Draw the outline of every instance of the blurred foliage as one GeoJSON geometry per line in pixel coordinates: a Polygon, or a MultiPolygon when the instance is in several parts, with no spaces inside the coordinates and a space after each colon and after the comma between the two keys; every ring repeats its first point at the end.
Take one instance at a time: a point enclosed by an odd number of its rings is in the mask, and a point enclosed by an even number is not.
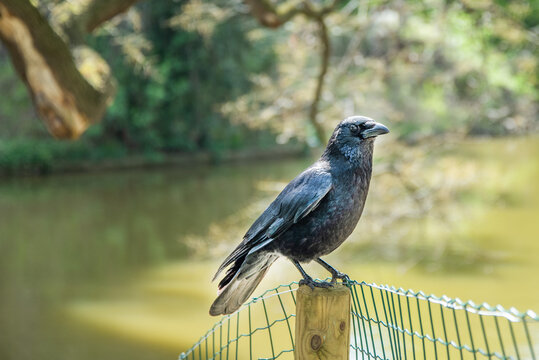
{"type": "MultiPolygon", "coordinates": [[[[412,140],[449,132],[465,135],[499,135],[511,133],[524,133],[537,128],[537,9],[528,1],[378,1],[352,1],[342,2],[341,8],[326,19],[332,43],[332,55],[321,106],[321,118],[329,131],[337,119],[354,114],[365,114],[389,124],[394,134],[403,139],[412,140]]],[[[250,121],[245,114],[259,114],[257,120],[275,127],[281,131],[283,141],[298,135],[308,139],[311,134],[304,127],[310,91],[313,87],[318,60],[312,54],[317,45],[315,27],[299,17],[277,35],[261,29],[254,29],[248,36],[255,39],[273,37],[278,58],[278,77],[263,74],[254,78],[259,91],[247,94],[221,108],[226,113],[250,121]]]]}
{"type": "MultiPolygon", "coordinates": [[[[15,77],[4,52],[0,56],[0,85],[10,92],[0,99],[1,167],[10,171],[34,167],[47,170],[49,163],[59,160],[97,159],[143,154],[149,157],[164,153],[208,151],[218,156],[225,151],[272,145],[297,140],[313,145],[318,144],[314,130],[307,120],[320,63],[317,25],[298,15],[277,30],[260,27],[241,1],[180,0],[163,2],[142,2],[123,15],[115,18],[88,41],[109,62],[118,81],[117,95],[103,122],[91,128],[76,145],[54,143],[33,114],[23,86],[15,77]]],[[[331,56],[318,118],[328,133],[340,118],[354,114],[364,114],[388,124],[398,138],[412,142],[442,134],[485,135],[519,134],[537,130],[537,74],[538,12],[532,2],[492,0],[470,1],[429,0],[417,1],[345,0],[325,19],[331,41],[331,56]]]]}
{"type": "Polygon", "coordinates": [[[184,151],[207,150],[217,152],[227,149],[236,149],[264,141],[264,134],[257,134],[244,126],[231,126],[227,118],[215,110],[218,104],[235,99],[251,89],[250,75],[271,72],[275,59],[272,48],[248,40],[244,35],[257,24],[252,21],[239,21],[234,17],[216,16],[217,22],[210,35],[187,26],[186,30],[174,26],[177,20],[176,14],[183,12],[182,8],[189,8],[190,4],[183,2],[162,2],[157,3],[141,3],[138,7],[141,34],[135,37],[136,27],[132,23],[119,23],[113,32],[99,36],[95,39],[95,46],[111,65],[119,84],[126,84],[119,87],[115,101],[100,128],[93,131],[92,137],[115,139],[127,147],[145,150],[184,151]],[[127,57],[132,66],[126,66],[126,58],[122,56],[124,52],[136,55],[127,57]],[[139,44],[143,45],[141,51],[136,50],[139,44]]]}

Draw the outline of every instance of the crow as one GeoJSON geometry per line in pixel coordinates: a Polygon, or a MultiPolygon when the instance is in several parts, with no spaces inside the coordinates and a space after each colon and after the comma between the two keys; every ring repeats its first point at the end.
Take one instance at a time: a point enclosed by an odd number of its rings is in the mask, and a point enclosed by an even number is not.
{"type": "Polygon", "coordinates": [[[209,313],[213,316],[233,313],[249,298],[269,268],[279,256],[284,256],[291,260],[304,278],[299,283],[314,287],[328,287],[333,285],[337,279],[346,280],[347,276],[337,270],[320,258],[330,253],[342,244],[354,229],[362,213],[365,204],[372,172],[373,147],[376,136],[390,132],[387,127],[364,116],[353,116],[345,119],[336,127],[321,157],[312,165],[291,181],[248,230],[242,241],[224,261],[213,278],[214,281],[223,270],[229,267],[224,277],[219,284],[219,295],[211,306],[209,313]],[[316,282],[304,270],[300,264],[315,260],[332,274],[332,282],[316,282]]]}

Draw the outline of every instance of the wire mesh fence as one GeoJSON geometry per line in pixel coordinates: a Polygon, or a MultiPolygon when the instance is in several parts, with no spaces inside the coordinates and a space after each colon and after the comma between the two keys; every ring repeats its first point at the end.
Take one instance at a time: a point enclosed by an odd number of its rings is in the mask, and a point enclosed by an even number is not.
{"type": "Polygon", "coordinates": [[[392,359],[535,359],[538,343],[539,319],[536,314],[530,311],[521,313],[514,309],[506,310],[500,306],[492,307],[487,304],[476,305],[472,301],[464,302],[446,297],[438,297],[418,292],[379,285],[353,282],[350,287],[352,292],[352,302],[353,332],[351,345],[354,358],[392,359]]]}
{"type": "MultiPolygon", "coordinates": [[[[444,296],[439,297],[409,290],[350,280],[347,284],[352,294],[350,359],[498,359],[535,359],[539,349],[539,318],[532,310],[522,313],[513,308],[507,310],[499,306],[493,307],[485,303],[477,305],[470,301],[466,302],[444,296]]],[[[292,359],[294,349],[295,313],[297,282],[268,290],[245,305],[235,314],[225,316],[218,322],[188,350],[180,355],[179,359],[292,359]]]]}

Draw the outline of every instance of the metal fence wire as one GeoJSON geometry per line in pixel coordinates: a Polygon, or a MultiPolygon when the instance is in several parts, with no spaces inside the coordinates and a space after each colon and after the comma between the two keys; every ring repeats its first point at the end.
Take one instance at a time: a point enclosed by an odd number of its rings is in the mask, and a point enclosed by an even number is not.
{"type": "MultiPolygon", "coordinates": [[[[539,349],[539,318],[532,310],[522,313],[513,308],[507,310],[500,306],[491,306],[485,303],[477,305],[470,301],[465,302],[444,296],[438,297],[400,288],[354,281],[346,283],[352,294],[350,359],[475,359],[535,359],[539,349]]],[[[261,296],[254,298],[234,314],[225,316],[218,322],[188,350],[180,355],[179,359],[292,359],[294,350],[295,310],[297,282],[264,291],[261,296]]]]}

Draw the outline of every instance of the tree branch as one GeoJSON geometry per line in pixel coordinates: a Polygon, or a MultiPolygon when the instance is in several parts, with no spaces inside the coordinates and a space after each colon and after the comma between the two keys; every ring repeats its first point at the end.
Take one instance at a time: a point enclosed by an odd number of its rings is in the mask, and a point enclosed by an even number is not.
{"type": "Polygon", "coordinates": [[[317,83],[312,103],[311,104],[309,114],[309,120],[315,129],[318,140],[322,144],[324,143],[326,136],[325,131],[321,123],[317,120],[317,116],[319,109],[319,105],[321,98],[325,77],[329,66],[330,46],[330,42],[326,25],[322,17],[318,17],[317,21],[319,28],[319,38],[321,47],[321,51],[320,55],[321,59],[320,71],[317,79],[317,83]]]}
{"type": "Polygon", "coordinates": [[[324,18],[334,10],[340,0],[333,0],[324,6],[316,7],[308,0],[296,1],[291,1],[277,8],[270,0],[243,0],[249,5],[251,13],[263,26],[274,28],[279,27],[297,15],[301,14],[313,20],[318,24],[321,49],[320,57],[321,57],[320,71],[317,80],[316,88],[309,112],[309,120],[315,130],[319,142],[323,144],[326,138],[324,127],[317,119],[319,108],[325,77],[329,66],[330,48],[330,40],[324,18]]]}
{"type": "Polygon", "coordinates": [[[244,0],[246,4],[250,7],[251,14],[259,21],[261,25],[271,28],[277,28],[279,27],[297,15],[303,13],[303,9],[297,1],[291,1],[284,5],[282,5],[278,8],[268,0],[244,0]]]}
{"type": "Polygon", "coordinates": [[[59,25],[69,39],[70,43],[78,43],[83,41],[85,35],[93,31],[102,24],[117,15],[124,12],[130,7],[135,4],[138,0],[77,0],[63,2],[55,6],[52,12],[53,14],[51,21],[59,25]]]}
{"type": "Polygon", "coordinates": [[[86,32],[92,32],[99,26],[103,23],[111,19],[117,15],[124,12],[137,2],[139,0],[96,0],[92,1],[89,1],[90,3],[86,10],[88,14],[86,24],[86,32]]]}

